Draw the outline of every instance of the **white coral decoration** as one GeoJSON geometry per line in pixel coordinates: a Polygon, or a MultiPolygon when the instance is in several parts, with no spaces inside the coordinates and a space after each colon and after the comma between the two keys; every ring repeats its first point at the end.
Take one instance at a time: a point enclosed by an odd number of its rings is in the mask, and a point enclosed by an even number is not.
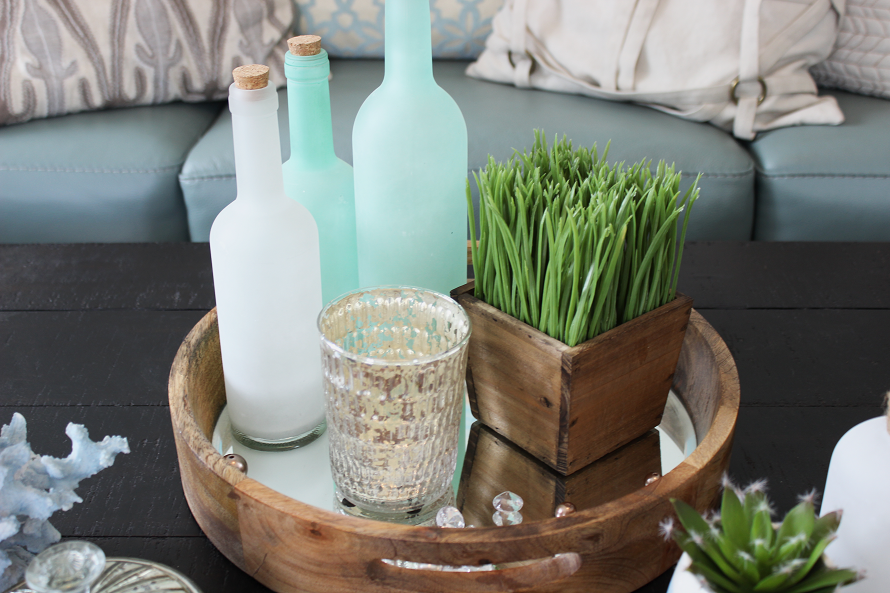
{"type": "Polygon", "coordinates": [[[33,556],[60,539],[60,533],[47,521],[56,510],[69,510],[74,503],[83,501],[74,491],[80,481],[111,465],[117,453],[129,453],[127,438],[106,436],[101,442],[92,442],[84,425],[68,423],[66,433],[72,442],[72,453],[64,459],[35,455],[26,439],[26,420],[21,414],[15,413],[9,425],[4,425],[0,431],[0,592],[19,582],[27,565],[33,556]]]}

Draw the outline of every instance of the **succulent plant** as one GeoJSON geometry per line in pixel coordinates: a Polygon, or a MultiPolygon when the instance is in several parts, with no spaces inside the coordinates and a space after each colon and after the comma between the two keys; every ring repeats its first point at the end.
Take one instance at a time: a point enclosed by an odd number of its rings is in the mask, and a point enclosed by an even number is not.
{"type": "Polygon", "coordinates": [[[672,537],[691,558],[690,571],[704,579],[714,593],[829,593],[842,586],[858,580],[859,576],[854,570],[833,568],[826,563],[823,554],[828,544],[833,540],[841,518],[840,512],[832,512],[817,518],[814,509],[814,493],[801,497],[800,501],[785,517],[781,524],[774,525],[772,507],[765,493],[765,482],[756,482],[741,492],[725,479],[720,512],[704,517],[688,504],[675,498],[671,500],[683,529],[674,529],[672,517],[662,524],[662,531],[666,537],[672,537]]]}

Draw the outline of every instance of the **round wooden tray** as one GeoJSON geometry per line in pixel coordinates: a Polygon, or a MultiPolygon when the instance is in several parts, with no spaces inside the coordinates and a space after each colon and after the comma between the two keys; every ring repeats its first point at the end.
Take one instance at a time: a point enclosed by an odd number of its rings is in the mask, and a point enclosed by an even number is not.
{"type": "Polygon", "coordinates": [[[738,374],[732,356],[715,330],[693,310],[673,384],[691,417],[699,443],[691,455],[661,479],[619,499],[563,517],[511,526],[456,529],[405,526],[353,518],[315,507],[278,493],[227,465],[209,441],[225,400],[215,309],[206,315],[187,336],[174,359],[169,382],[170,407],[184,492],[195,518],[212,543],[237,566],[273,590],[283,593],[301,591],[317,593],[334,591],[475,592],[524,590],[574,592],[624,593],[639,588],[669,568],[680,557],[679,548],[662,540],[657,523],[673,513],[669,498],[681,498],[702,511],[715,505],[722,475],[727,468],[739,404],[738,374]],[[483,565],[538,560],[495,571],[455,572],[413,569],[395,565],[383,559],[449,565],[483,565]]]}

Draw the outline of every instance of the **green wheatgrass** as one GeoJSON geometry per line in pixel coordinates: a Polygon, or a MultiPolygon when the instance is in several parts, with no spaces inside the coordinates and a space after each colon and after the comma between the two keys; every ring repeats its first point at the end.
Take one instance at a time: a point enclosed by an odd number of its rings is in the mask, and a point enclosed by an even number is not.
{"type": "Polygon", "coordinates": [[[473,203],[468,182],[467,187],[476,297],[563,342],[572,347],[674,299],[690,209],[699,194],[696,182],[680,197],[680,172],[660,161],[654,174],[645,160],[626,169],[623,162],[610,166],[606,161],[608,146],[600,159],[596,147],[574,149],[565,136],[548,148],[544,134],[536,129],[532,151],[516,152],[507,163],[497,163],[492,157],[475,178],[480,191],[480,224],[478,247],[473,203]],[[676,227],[683,214],[679,235],[676,227]]]}

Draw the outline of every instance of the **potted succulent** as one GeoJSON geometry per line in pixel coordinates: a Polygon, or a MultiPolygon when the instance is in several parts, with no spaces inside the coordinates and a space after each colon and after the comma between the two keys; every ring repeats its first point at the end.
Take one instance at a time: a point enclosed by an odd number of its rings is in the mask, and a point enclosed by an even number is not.
{"type": "Polygon", "coordinates": [[[841,519],[840,512],[832,512],[816,518],[813,493],[803,497],[780,524],[774,524],[772,518],[773,510],[766,496],[763,482],[757,482],[740,492],[725,479],[720,512],[704,517],[685,502],[671,499],[683,529],[674,529],[673,517],[661,524],[665,538],[675,540],[684,552],[667,593],[830,593],[859,579],[860,575],[853,570],[835,568],[824,556],[825,549],[834,538],[841,519]],[[697,575],[699,579],[690,578],[690,573],[697,575]]]}
{"type": "Polygon", "coordinates": [[[467,376],[471,410],[477,419],[560,472],[568,475],[651,430],[660,422],[690,314],[692,299],[675,292],[691,205],[698,197],[697,181],[681,196],[679,172],[662,162],[653,173],[649,162],[609,165],[594,147],[575,149],[565,137],[548,148],[544,135],[536,130],[533,148],[500,165],[492,157],[476,179],[480,192],[480,232],[477,244],[475,218],[469,190],[471,249],[476,280],[451,292],[473,320],[474,334],[470,344],[467,376]]]}

